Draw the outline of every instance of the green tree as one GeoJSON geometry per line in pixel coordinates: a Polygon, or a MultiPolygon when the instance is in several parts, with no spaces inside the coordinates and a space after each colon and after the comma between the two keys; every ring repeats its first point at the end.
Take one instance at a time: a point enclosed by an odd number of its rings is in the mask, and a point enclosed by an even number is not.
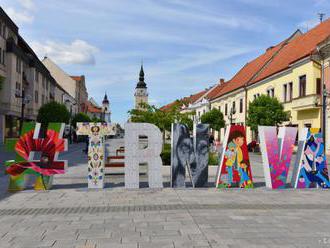
{"type": "Polygon", "coordinates": [[[37,119],[38,122],[42,123],[43,127],[47,127],[48,123],[53,122],[63,122],[68,124],[70,119],[70,114],[65,105],[52,101],[41,106],[38,112],[37,119]]]}
{"type": "Polygon", "coordinates": [[[167,110],[162,110],[152,105],[144,103],[141,104],[142,110],[137,109],[133,109],[128,112],[130,116],[130,120],[133,122],[151,123],[157,126],[160,130],[164,132],[165,130],[170,131],[171,129],[171,124],[176,121],[183,124],[187,125],[190,130],[192,130],[193,122],[190,117],[193,113],[192,112],[186,113],[180,113],[180,108],[176,105],[167,110]]]}
{"type": "Polygon", "coordinates": [[[247,124],[252,130],[257,132],[258,128],[258,125],[271,126],[278,126],[283,122],[289,120],[289,116],[288,112],[284,111],[283,105],[279,102],[277,98],[272,97],[264,95],[262,95],[255,99],[251,102],[250,101],[249,106],[247,120],[247,124]]]}
{"type": "Polygon", "coordinates": [[[73,117],[72,122],[72,124],[75,129],[76,127],[77,122],[91,122],[91,120],[89,116],[87,114],[83,113],[78,113],[73,117]]]}
{"type": "Polygon", "coordinates": [[[225,127],[225,123],[222,112],[219,110],[215,108],[214,107],[211,111],[204,113],[201,117],[201,122],[207,124],[209,124],[211,129],[218,131],[220,131],[221,128],[225,127]]]}

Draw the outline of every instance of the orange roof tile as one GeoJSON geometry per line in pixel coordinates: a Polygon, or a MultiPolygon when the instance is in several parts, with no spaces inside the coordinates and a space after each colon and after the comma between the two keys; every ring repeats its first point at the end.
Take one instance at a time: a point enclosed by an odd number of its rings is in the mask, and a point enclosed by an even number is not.
{"type": "Polygon", "coordinates": [[[86,102],[87,112],[92,113],[102,113],[102,108],[94,106],[90,101],[88,101],[86,102]]]}
{"type": "Polygon", "coordinates": [[[82,80],[82,76],[69,76],[76,81],[78,81],[82,80]]]}
{"type": "Polygon", "coordinates": [[[290,63],[291,64],[310,55],[316,51],[317,45],[329,37],[330,33],[330,18],[329,18],[323,22],[307,32],[293,40],[291,42],[284,46],[278,54],[267,66],[253,81],[252,84],[266,78],[274,74],[282,71],[290,67],[290,63]]]}

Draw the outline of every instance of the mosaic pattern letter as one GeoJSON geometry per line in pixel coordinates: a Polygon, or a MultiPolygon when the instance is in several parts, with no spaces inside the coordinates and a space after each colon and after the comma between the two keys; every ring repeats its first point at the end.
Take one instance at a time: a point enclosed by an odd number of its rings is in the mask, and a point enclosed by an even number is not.
{"type": "Polygon", "coordinates": [[[190,136],[188,127],[182,124],[176,123],[172,123],[171,152],[171,187],[185,187],[185,179],[186,169],[187,162],[189,166],[194,162],[194,153],[193,142],[190,136]]]}
{"type": "Polygon", "coordinates": [[[39,138],[41,123],[24,122],[23,125],[21,135],[19,139],[10,139],[7,145],[7,149],[15,151],[17,155],[15,160],[6,161],[5,164],[7,166],[6,173],[10,175],[10,179],[8,191],[12,191],[23,190],[26,186],[26,180],[29,175],[36,175],[36,180],[34,186],[35,190],[46,190],[51,188],[53,176],[55,174],[64,174],[67,166],[67,161],[62,161],[58,160],[58,154],[67,150],[67,139],[62,139],[65,125],[64,123],[49,123],[45,138],[39,138]],[[35,156],[37,152],[38,157],[35,156]]]}
{"type": "Polygon", "coordinates": [[[104,188],[104,164],[105,148],[104,144],[106,135],[113,135],[116,128],[108,123],[77,123],[77,135],[86,135],[89,137],[88,158],[88,188],[104,188]]]}
{"type": "Polygon", "coordinates": [[[225,141],[223,145],[223,150],[222,154],[220,158],[220,163],[217,176],[216,185],[217,188],[228,188],[237,186],[241,188],[253,188],[253,183],[251,169],[247,147],[246,140],[246,134],[244,126],[232,125],[227,130],[225,136],[225,141]]]}
{"type": "Polygon", "coordinates": [[[207,124],[196,124],[198,125],[194,125],[194,144],[195,158],[195,162],[191,164],[192,179],[195,187],[205,187],[208,181],[208,168],[209,152],[208,147],[209,149],[209,125],[207,124]]]}
{"type": "Polygon", "coordinates": [[[162,161],[160,156],[162,149],[162,133],[155,125],[147,123],[126,123],[125,126],[125,188],[139,188],[139,165],[143,163],[148,163],[148,180],[150,188],[162,188],[163,186],[162,174],[161,170],[162,166],[162,161]],[[140,137],[147,137],[147,147],[140,147],[144,145],[140,141],[140,137]]]}
{"type": "Polygon", "coordinates": [[[314,187],[328,188],[330,187],[328,171],[326,164],[326,157],[324,153],[324,148],[323,135],[320,128],[304,128],[300,130],[298,151],[292,178],[292,186],[295,188],[316,188],[314,187]]]}
{"type": "Polygon", "coordinates": [[[290,165],[293,150],[297,133],[297,128],[291,127],[280,127],[278,137],[276,133],[276,127],[270,126],[259,126],[258,128],[260,136],[260,144],[262,155],[264,171],[266,186],[273,189],[281,189],[285,188],[288,172],[290,165]]]}

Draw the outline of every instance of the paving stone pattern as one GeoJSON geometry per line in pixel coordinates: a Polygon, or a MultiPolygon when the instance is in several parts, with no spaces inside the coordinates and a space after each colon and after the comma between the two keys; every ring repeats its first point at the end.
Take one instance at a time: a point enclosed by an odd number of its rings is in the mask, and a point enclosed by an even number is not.
{"type": "MultiPolygon", "coordinates": [[[[153,247],[224,247],[228,248],[275,247],[330,247],[330,231],[329,227],[330,215],[330,191],[317,189],[305,190],[286,189],[282,190],[269,190],[264,187],[260,154],[251,156],[253,173],[257,187],[253,189],[230,189],[218,190],[213,187],[197,189],[173,189],[166,187],[160,190],[145,188],[147,175],[140,175],[142,189],[126,190],[123,183],[124,176],[116,171],[108,171],[106,189],[87,189],[87,171],[86,158],[81,153],[82,145],[75,145],[62,158],[69,158],[71,163],[67,174],[55,177],[53,190],[45,192],[37,192],[29,190],[13,194],[6,193],[7,176],[0,176],[0,248],[15,247],[33,248],[42,247],[66,248],[71,247],[82,248],[153,247]]],[[[164,186],[169,180],[169,167],[163,167],[164,186]]],[[[210,168],[210,187],[214,181],[215,168],[210,168]]]]}

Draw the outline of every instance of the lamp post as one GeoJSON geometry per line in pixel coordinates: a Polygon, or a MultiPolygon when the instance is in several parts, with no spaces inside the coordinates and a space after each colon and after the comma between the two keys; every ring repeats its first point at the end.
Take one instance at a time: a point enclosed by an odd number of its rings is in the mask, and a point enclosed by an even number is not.
{"type": "Polygon", "coordinates": [[[21,102],[21,112],[20,123],[20,127],[19,129],[20,133],[21,133],[24,120],[25,116],[24,113],[25,115],[25,109],[26,103],[27,105],[30,101],[30,97],[25,95],[25,91],[23,88],[21,93],[17,91],[15,93],[15,97],[18,98],[22,99],[21,102]]]}
{"type": "Polygon", "coordinates": [[[233,116],[236,112],[236,109],[232,106],[230,110],[229,118],[230,120],[230,125],[234,124],[233,123],[233,116]]]}

